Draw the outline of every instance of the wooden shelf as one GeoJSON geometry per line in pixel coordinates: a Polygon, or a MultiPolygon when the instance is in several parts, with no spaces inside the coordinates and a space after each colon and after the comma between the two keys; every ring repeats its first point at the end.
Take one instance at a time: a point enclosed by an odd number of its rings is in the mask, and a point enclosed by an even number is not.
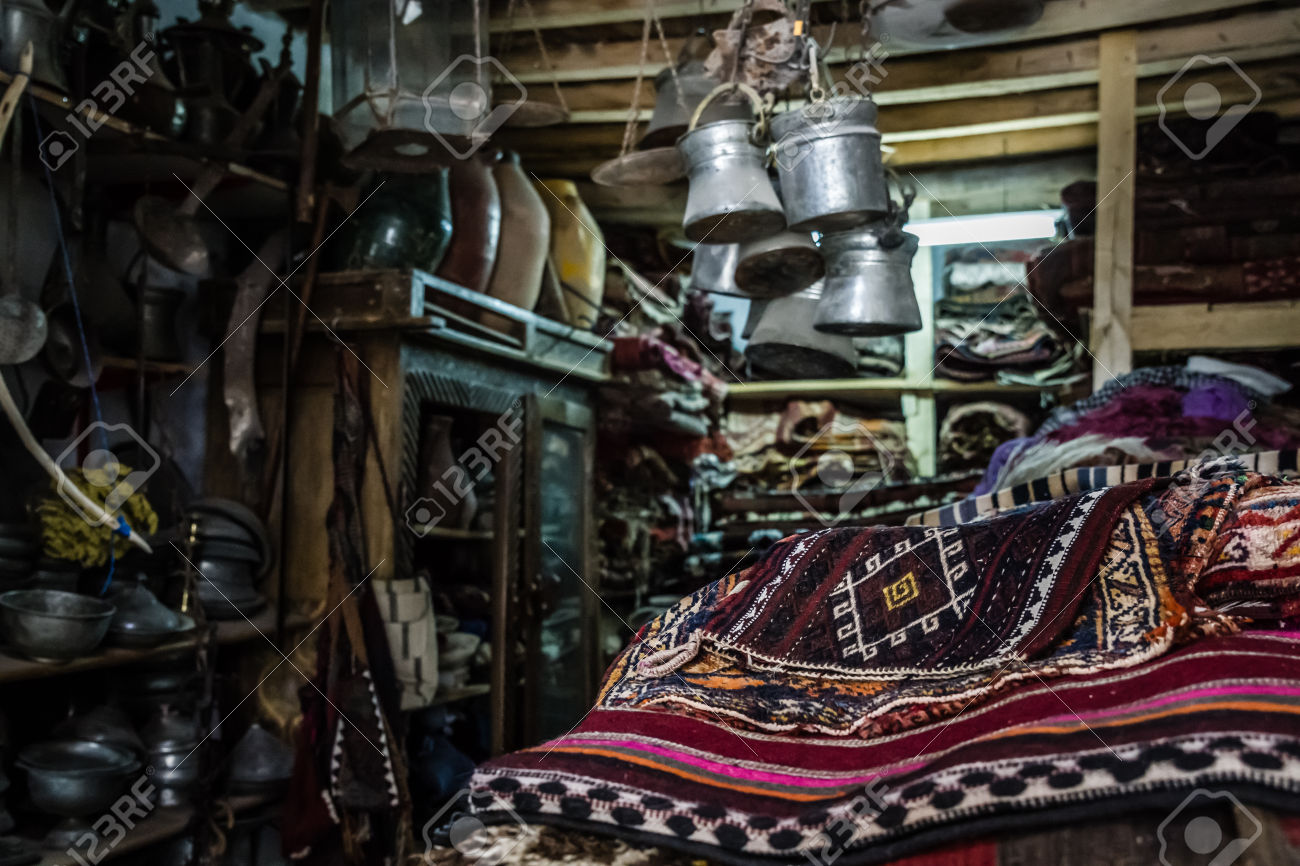
{"type": "Polygon", "coordinates": [[[491,685],[486,683],[467,685],[461,688],[443,691],[439,691],[428,706],[438,706],[486,695],[491,692],[491,685]]]}
{"type": "Polygon", "coordinates": [[[425,528],[422,538],[437,538],[463,540],[490,541],[496,536],[491,530],[460,529],[435,525],[425,528]]]}
{"type": "MultiPolygon", "coordinates": [[[[132,649],[116,647],[105,647],[90,655],[63,663],[49,663],[33,661],[10,654],[7,649],[0,653],[0,683],[38,679],[95,669],[117,667],[160,656],[195,645],[198,640],[197,635],[145,649],[132,649]]],[[[244,619],[216,622],[218,644],[228,645],[246,642],[258,637],[259,633],[270,636],[275,629],[276,611],[272,606],[251,618],[252,623],[244,619]]],[[[290,615],[285,623],[288,628],[299,628],[314,622],[311,618],[299,615],[290,615]]]]}
{"type": "Polygon", "coordinates": [[[1300,300],[1281,300],[1217,304],[1184,304],[1137,306],[1132,308],[1130,328],[1132,351],[1263,349],[1293,348],[1300,344],[1300,300]]]}
{"type": "Polygon", "coordinates": [[[1036,394],[1061,390],[1058,386],[1005,385],[994,382],[966,383],[940,379],[924,381],[911,381],[899,378],[861,378],[857,379],[790,380],[760,381],[736,384],[729,387],[727,395],[731,401],[750,401],[784,399],[814,399],[859,398],[896,399],[904,395],[930,396],[947,394],[968,395],[999,394],[1036,394]]]}
{"type": "MultiPolygon", "coordinates": [[[[97,179],[117,183],[136,183],[154,180],[174,182],[173,172],[184,177],[194,178],[203,163],[210,162],[223,165],[228,175],[244,179],[265,188],[282,194],[289,192],[289,184],[282,180],[233,161],[205,156],[198,147],[177,141],[103,112],[84,109],[67,96],[35,82],[29,82],[25,92],[39,101],[76,114],[90,124],[96,125],[106,140],[110,135],[133,139],[120,157],[109,153],[108,158],[113,164],[102,166],[107,170],[97,179]],[[140,149],[159,151],[151,153],[129,153],[140,149]]],[[[0,85],[7,85],[14,77],[9,73],[0,70],[0,85]]],[[[93,139],[98,150],[108,142],[93,139]]]]}
{"type": "MultiPolygon", "coordinates": [[[[174,837],[182,833],[190,823],[195,814],[194,809],[186,806],[158,808],[124,835],[119,842],[104,855],[100,862],[107,861],[174,837]]],[[[236,814],[279,801],[280,796],[272,794],[230,796],[221,800],[236,814]]],[[[47,851],[35,866],[82,866],[81,862],[64,851],[47,851]]]]}
{"type": "Polygon", "coordinates": [[[165,376],[170,375],[190,375],[198,368],[194,365],[176,362],[145,360],[142,365],[137,359],[133,358],[114,356],[104,356],[101,360],[103,368],[108,369],[135,371],[142,369],[146,374],[165,376]]]}

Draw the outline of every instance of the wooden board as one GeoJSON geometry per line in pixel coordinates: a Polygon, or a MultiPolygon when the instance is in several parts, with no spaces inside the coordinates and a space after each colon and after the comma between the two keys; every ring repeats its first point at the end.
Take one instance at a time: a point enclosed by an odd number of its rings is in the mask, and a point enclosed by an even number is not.
{"type": "Polygon", "coordinates": [[[1136,148],[1136,35],[1132,30],[1103,33],[1099,40],[1100,81],[1099,86],[1098,156],[1094,296],[1091,345],[1094,363],[1093,386],[1096,391],[1112,378],[1128,372],[1132,368],[1131,323],[1133,272],[1133,230],[1136,148]]]}
{"type": "Polygon", "coordinates": [[[1259,301],[1228,304],[1181,304],[1133,307],[1131,320],[1132,348],[1134,352],[1203,349],[1272,349],[1300,347],[1300,301],[1259,301]]]}

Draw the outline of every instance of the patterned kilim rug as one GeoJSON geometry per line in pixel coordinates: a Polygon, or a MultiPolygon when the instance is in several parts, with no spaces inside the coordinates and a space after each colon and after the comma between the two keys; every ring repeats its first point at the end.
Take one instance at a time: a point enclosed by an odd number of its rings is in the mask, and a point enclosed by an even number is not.
{"type": "Polygon", "coordinates": [[[828,530],[783,541],[755,566],[703,589],[646,626],[610,670],[598,706],[566,737],[488,762],[474,776],[470,807],[485,823],[546,823],[648,842],[723,861],[875,862],[977,832],[1182,800],[1198,787],[1292,809],[1300,792],[1300,631],[1287,628],[1300,594],[1297,487],[1235,467],[1205,473],[1156,495],[1149,481],[1092,491],[968,526],[828,530]],[[1253,622],[1232,611],[1249,609],[1253,622]]]}

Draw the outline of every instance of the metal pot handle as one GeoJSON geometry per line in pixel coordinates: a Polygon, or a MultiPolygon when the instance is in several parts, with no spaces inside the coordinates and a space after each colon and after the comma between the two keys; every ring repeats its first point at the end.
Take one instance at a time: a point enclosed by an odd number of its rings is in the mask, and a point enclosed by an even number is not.
{"type": "Polygon", "coordinates": [[[687,132],[693,131],[710,103],[719,96],[732,94],[738,90],[746,95],[754,106],[757,117],[749,138],[756,144],[767,138],[770,110],[774,101],[771,95],[764,97],[753,87],[742,82],[730,82],[718,85],[702,99],[691,116],[687,132]]]}

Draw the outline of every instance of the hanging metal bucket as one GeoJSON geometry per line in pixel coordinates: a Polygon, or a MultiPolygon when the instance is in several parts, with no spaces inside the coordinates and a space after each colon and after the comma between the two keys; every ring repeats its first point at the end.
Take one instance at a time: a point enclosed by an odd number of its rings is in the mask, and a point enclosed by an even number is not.
{"type": "Polygon", "coordinates": [[[765,105],[757,92],[742,83],[734,87],[749,95],[759,116],[758,121],[729,120],[697,127],[698,121],[713,99],[733,91],[733,84],[716,88],[697,108],[688,131],[676,144],[688,168],[689,189],[683,224],[684,233],[690,240],[714,243],[734,243],[771,236],[785,228],[784,210],[764,166],[765,148],[754,142],[762,139],[765,129],[765,105]]]}
{"type": "Polygon", "coordinates": [[[745,350],[746,358],[762,372],[772,377],[796,379],[821,378],[847,378],[856,375],[857,353],[850,337],[824,334],[815,329],[813,323],[822,295],[823,283],[819,282],[795,294],[769,300],[745,350]]]}
{"type": "Polygon", "coordinates": [[[749,297],[737,287],[734,280],[739,254],[740,244],[699,244],[694,247],[690,288],[717,294],[739,297],[749,297]]]}
{"type": "Polygon", "coordinates": [[[750,304],[745,323],[741,333],[741,339],[748,341],[752,338],[753,334],[761,320],[763,314],[770,303],[770,299],[753,299],[750,304]]]}
{"type": "Polygon", "coordinates": [[[806,288],[821,279],[825,272],[825,264],[820,252],[809,234],[789,231],[783,231],[765,238],[740,244],[734,275],[734,283],[746,296],[767,298],[788,295],[806,288]]]}
{"type": "Polygon", "coordinates": [[[881,137],[876,125],[877,107],[870,98],[839,99],[815,101],[802,108],[777,115],[772,122],[773,152],[790,228],[802,231],[838,232],[882,218],[888,209],[889,197],[881,159],[881,137]]]}
{"type": "MultiPolygon", "coordinates": [[[[656,100],[648,128],[636,148],[642,150],[670,146],[688,130],[693,111],[719,84],[718,80],[708,75],[701,60],[692,60],[678,66],[675,75],[673,67],[665,67],[655,79],[656,100]]],[[[713,102],[702,116],[699,126],[725,120],[751,120],[752,108],[745,100],[722,98],[713,102]]]]}
{"type": "Polygon", "coordinates": [[[921,317],[911,278],[911,262],[918,248],[918,238],[910,233],[891,231],[892,236],[902,235],[902,244],[892,247],[882,247],[880,234],[875,229],[858,229],[822,236],[821,246],[826,262],[827,274],[815,321],[816,330],[829,334],[853,336],[878,336],[900,334],[921,329],[921,317]]]}

